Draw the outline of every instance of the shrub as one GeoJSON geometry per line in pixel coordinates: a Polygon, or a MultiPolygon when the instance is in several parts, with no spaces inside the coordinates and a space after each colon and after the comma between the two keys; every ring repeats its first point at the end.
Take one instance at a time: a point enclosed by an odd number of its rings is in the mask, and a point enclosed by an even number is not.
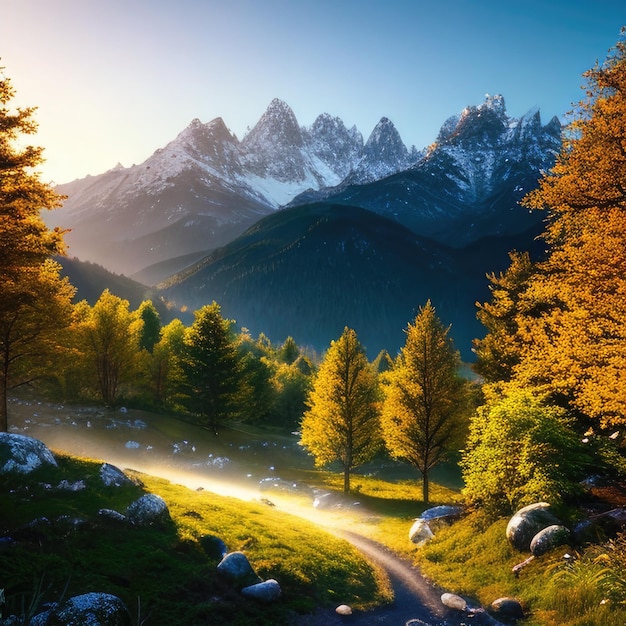
{"type": "Polygon", "coordinates": [[[561,408],[547,405],[530,391],[511,387],[505,394],[488,398],[487,404],[479,408],[470,423],[470,434],[461,462],[465,483],[464,494],[472,503],[482,506],[494,513],[508,513],[521,506],[544,499],[554,504],[562,502],[580,489],[578,482],[591,462],[589,454],[561,408]]]}

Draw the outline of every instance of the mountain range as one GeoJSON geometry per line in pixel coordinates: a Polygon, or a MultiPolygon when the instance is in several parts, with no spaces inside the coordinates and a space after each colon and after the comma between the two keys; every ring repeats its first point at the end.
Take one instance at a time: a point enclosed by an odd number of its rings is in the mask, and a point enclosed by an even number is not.
{"type": "Polygon", "coordinates": [[[63,208],[53,213],[55,225],[72,228],[67,238],[70,254],[152,285],[159,283],[160,294],[182,306],[195,308],[216,299],[226,315],[255,333],[263,332],[278,342],[291,334],[299,343],[323,350],[347,325],[355,328],[371,355],[384,347],[394,353],[403,341],[402,330],[428,298],[432,300],[443,322],[452,324],[452,333],[465,358],[471,358],[471,339],[482,332],[475,318],[475,301],[489,297],[485,273],[506,268],[509,249],[538,249],[536,236],[542,229],[542,213],[523,210],[518,201],[535,186],[542,172],[550,168],[561,145],[561,125],[555,117],[543,126],[538,109],[520,118],[508,117],[502,96],[487,96],[483,102],[447,119],[433,144],[422,151],[406,147],[390,120],[382,118],[366,142],[355,127],[348,129],[339,118],[322,113],[309,128],[299,125],[290,107],[276,99],[242,141],[229,131],[221,117],[204,124],[195,119],[178,137],[143,163],[59,186],[58,191],[69,196],[63,208]]]}
{"type": "Polygon", "coordinates": [[[58,186],[57,191],[67,196],[64,206],[52,216],[53,223],[71,229],[66,238],[71,255],[100,264],[116,272],[132,275],[149,266],[166,262],[161,278],[178,266],[172,259],[182,256],[178,268],[184,267],[189,259],[202,257],[207,251],[228,243],[260,218],[273,212],[302,192],[337,185],[350,175],[367,182],[398,171],[417,161],[417,152],[406,148],[393,124],[386,118],[381,119],[366,142],[356,127],[348,129],[339,118],[322,113],[308,129],[299,125],[291,108],[276,98],[251,130],[240,142],[220,117],[205,124],[196,119],[171,142],[140,164],[127,168],[118,166],[101,175],[88,177],[58,186]]]}

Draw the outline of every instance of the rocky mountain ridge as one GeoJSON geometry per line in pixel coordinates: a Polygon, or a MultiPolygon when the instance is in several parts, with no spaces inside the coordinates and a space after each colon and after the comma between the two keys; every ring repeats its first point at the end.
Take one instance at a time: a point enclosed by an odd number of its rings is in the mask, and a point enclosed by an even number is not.
{"type": "Polygon", "coordinates": [[[561,126],[557,117],[542,125],[539,111],[534,109],[521,118],[508,118],[502,96],[487,96],[480,106],[470,106],[444,123],[436,140],[416,163],[407,169],[377,181],[355,184],[349,176],[338,187],[306,192],[295,198],[289,206],[321,201],[362,207],[395,220],[417,233],[454,247],[460,247],[489,236],[507,236],[522,233],[542,219],[541,213],[530,214],[519,207],[519,202],[526,193],[535,187],[543,171],[550,170],[561,145],[561,126]]]}
{"type": "Polygon", "coordinates": [[[200,254],[230,241],[261,217],[272,212],[306,190],[336,186],[353,171],[359,180],[373,180],[408,167],[415,152],[407,150],[393,124],[383,117],[366,143],[356,127],[348,129],[339,118],[324,114],[319,116],[310,128],[300,126],[291,108],[280,100],[274,99],[258,122],[241,141],[228,128],[221,117],[205,124],[196,119],[171,142],[140,164],[127,168],[119,166],[98,176],[91,176],[58,187],[58,191],[68,196],[63,207],[49,218],[50,223],[72,229],[67,238],[71,255],[100,264],[116,272],[131,274],[147,266],[196,251],[200,254]]]}
{"type": "Polygon", "coordinates": [[[486,273],[505,270],[510,249],[539,251],[535,238],[542,228],[543,212],[525,210],[518,201],[537,185],[542,172],[551,168],[561,144],[561,126],[556,118],[543,125],[538,110],[517,119],[508,116],[502,96],[487,96],[482,105],[470,106],[444,123],[434,143],[421,155],[405,147],[392,123],[383,118],[365,143],[356,128],[347,129],[340,119],[321,114],[310,128],[300,127],[289,106],[275,99],[257,125],[239,142],[220,117],[205,125],[197,120],[142,165],[117,169],[59,189],[71,195],[61,213],[70,229],[70,253],[121,273],[133,274],[142,283],[154,285],[171,277],[161,294],[192,310],[214,300],[222,305],[225,315],[256,333],[264,332],[275,342],[293,335],[299,343],[322,350],[348,325],[356,329],[371,352],[384,348],[395,352],[403,338],[402,329],[429,298],[445,323],[453,323],[453,335],[465,358],[471,358],[471,339],[482,332],[475,318],[475,301],[488,298],[486,273]],[[293,197],[291,203],[278,209],[278,202],[293,197]]]}
{"type": "Polygon", "coordinates": [[[298,342],[323,350],[347,325],[356,330],[372,357],[383,347],[394,354],[403,341],[403,330],[426,300],[431,300],[443,322],[452,324],[452,335],[464,358],[472,360],[471,341],[484,331],[476,319],[475,302],[489,299],[486,273],[503,271],[508,266],[510,249],[529,250],[537,257],[543,250],[536,238],[542,228],[543,212],[530,212],[519,205],[519,200],[537,184],[543,170],[550,169],[560,145],[560,125],[556,119],[543,126],[537,110],[520,119],[508,118],[502,96],[488,97],[482,105],[468,108],[447,122],[426,154],[414,166],[371,183],[356,184],[347,177],[341,185],[299,195],[289,207],[262,219],[239,237],[171,279],[164,292],[166,297],[195,308],[214,299],[222,305],[225,314],[256,333],[263,332],[277,342],[292,334],[298,342]]]}

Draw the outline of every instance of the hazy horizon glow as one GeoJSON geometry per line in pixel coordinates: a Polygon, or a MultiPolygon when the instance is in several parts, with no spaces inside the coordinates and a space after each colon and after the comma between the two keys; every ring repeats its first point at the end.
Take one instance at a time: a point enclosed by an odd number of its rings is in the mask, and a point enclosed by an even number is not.
{"type": "Polygon", "coordinates": [[[108,170],[120,162],[125,166],[139,163],[177,136],[195,117],[206,123],[219,116],[240,139],[257,121],[275,96],[289,103],[301,125],[309,126],[321,112],[339,116],[349,126],[356,125],[366,138],[383,115],[391,119],[408,146],[424,147],[433,142],[443,122],[466,106],[482,103],[485,93],[503,94],[509,115],[517,117],[537,106],[545,123],[554,115],[561,117],[582,97],[583,72],[602,60],[617,40],[626,17],[623,0],[578,1],[532,0],[525,2],[442,0],[432,3],[403,0],[318,0],[313,2],[282,0],[202,0],[178,0],[110,0],[104,4],[88,0],[5,0],[0,25],[0,62],[17,93],[15,105],[36,107],[39,130],[32,143],[44,147],[46,160],[41,172],[46,182],[61,183],[108,170]]]}

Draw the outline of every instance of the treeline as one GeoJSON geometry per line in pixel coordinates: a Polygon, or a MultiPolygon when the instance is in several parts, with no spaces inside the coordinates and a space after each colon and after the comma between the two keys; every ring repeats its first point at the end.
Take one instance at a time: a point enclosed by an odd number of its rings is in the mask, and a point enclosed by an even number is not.
{"type": "Polygon", "coordinates": [[[97,401],[109,406],[128,405],[195,416],[204,424],[215,429],[226,421],[234,419],[294,428],[302,412],[313,368],[310,361],[289,337],[281,346],[274,346],[263,334],[254,340],[245,329],[236,333],[233,322],[222,317],[219,305],[214,302],[195,312],[195,321],[187,327],[178,318],[162,326],[159,314],[152,301],[145,301],[135,310],[130,310],[128,302],[105,290],[92,307],[85,300],[73,306],[69,321],[59,341],[56,367],[43,379],[50,392],[67,401],[97,401]]]}

